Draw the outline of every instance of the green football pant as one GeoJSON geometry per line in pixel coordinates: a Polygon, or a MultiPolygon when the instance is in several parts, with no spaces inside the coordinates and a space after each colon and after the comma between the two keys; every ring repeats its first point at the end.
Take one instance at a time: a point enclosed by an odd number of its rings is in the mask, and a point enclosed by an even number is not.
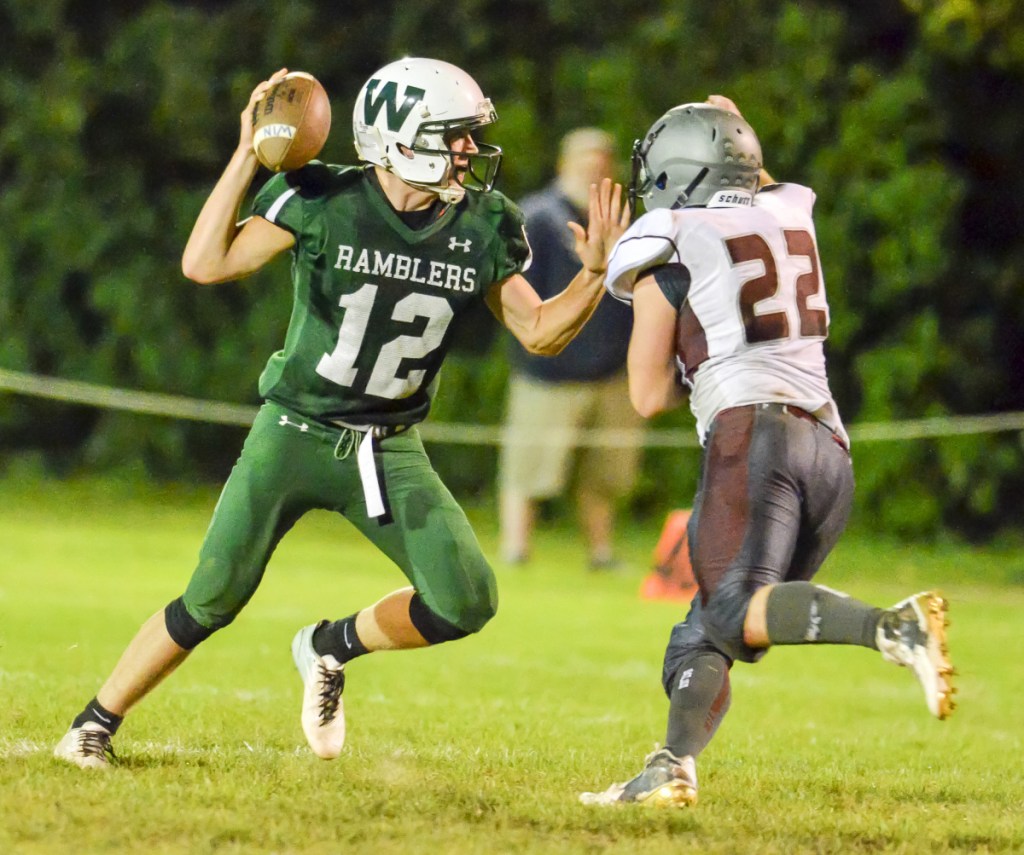
{"type": "Polygon", "coordinates": [[[270,401],[261,407],[217,504],[200,553],[199,562],[182,599],[186,610],[201,626],[216,630],[230,623],[255,593],[274,549],[288,530],[308,511],[318,509],[334,510],[346,517],[402,570],[427,607],[434,613],[465,632],[476,632],[494,615],[497,605],[496,580],[465,514],[432,467],[415,428],[376,441],[375,457],[392,518],[385,522],[368,518],[355,447],[363,434],[319,424],[270,401]]]}

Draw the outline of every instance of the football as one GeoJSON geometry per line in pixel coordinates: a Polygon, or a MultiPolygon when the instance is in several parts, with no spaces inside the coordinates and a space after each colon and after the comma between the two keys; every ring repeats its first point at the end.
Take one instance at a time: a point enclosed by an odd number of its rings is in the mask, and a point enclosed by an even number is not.
{"type": "Polygon", "coordinates": [[[274,172],[294,170],[306,164],[322,150],[330,130],[331,120],[331,107],[326,91],[316,78],[306,72],[296,71],[288,74],[268,90],[253,108],[254,150],[260,163],[274,172]]]}

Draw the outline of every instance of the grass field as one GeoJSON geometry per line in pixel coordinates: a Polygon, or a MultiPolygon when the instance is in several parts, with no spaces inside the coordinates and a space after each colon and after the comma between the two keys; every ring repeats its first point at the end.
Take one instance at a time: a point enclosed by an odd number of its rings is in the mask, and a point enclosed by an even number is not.
{"type": "MultiPolygon", "coordinates": [[[[513,853],[857,853],[1024,852],[1024,668],[1020,630],[1024,604],[1021,553],[899,547],[850,534],[823,570],[819,581],[885,605],[919,588],[936,585],[951,599],[951,647],[960,676],[959,710],[947,723],[930,719],[913,676],[858,648],[775,649],[761,665],[735,667],[733,710],[699,764],[702,803],[690,811],[583,807],[576,793],[630,777],[663,734],[666,701],[658,684],[663,644],[680,607],[640,601],[636,595],[660,521],[631,529],[624,547],[632,573],[588,576],[579,542],[570,529],[544,532],[528,569],[497,568],[502,599],[498,617],[478,636],[436,650],[377,654],[351,664],[345,696],[349,736],[343,757],[327,764],[307,750],[299,723],[300,687],[288,650],[295,629],[320,617],[343,617],[403,582],[342,520],[311,514],[286,538],[254,600],[230,629],[216,635],[130,716],[114,743],[123,761],[111,774],[88,774],[56,762],[49,753],[71,718],[92,695],[141,621],[182,591],[216,497],[214,491],[148,489],[94,481],[72,484],[7,480],[0,482],[0,848],[1,853],[513,853]]],[[[495,525],[486,508],[472,514],[486,550],[494,553],[495,525]]]]}

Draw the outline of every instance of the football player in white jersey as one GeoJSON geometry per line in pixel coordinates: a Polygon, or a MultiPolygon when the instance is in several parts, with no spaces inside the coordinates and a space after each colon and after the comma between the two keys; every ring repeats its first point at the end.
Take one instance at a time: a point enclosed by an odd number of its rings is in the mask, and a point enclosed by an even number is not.
{"type": "Polygon", "coordinates": [[[610,259],[605,287],[616,297],[633,304],[634,322],[628,357],[630,399],[637,411],[648,417],[680,404],[686,386],[704,450],[701,477],[688,530],[690,553],[700,590],[685,620],[673,627],[665,657],[662,682],[670,701],[665,747],[650,755],[640,775],[600,793],[582,793],[585,804],[628,802],[687,807],[697,801],[696,758],[713,736],[730,705],[729,671],[735,661],[754,663],[774,644],[853,644],[880,651],[885,659],[911,668],[923,686],[930,712],[942,720],[953,711],[952,669],[946,646],[946,600],[931,591],[916,594],[886,610],[810,582],[843,531],[851,508],[854,486],[847,435],[828,385],[823,347],[830,316],[812,219],[814,191],[796,184],[775,184],[764,170],[758,137],[729,98],[712,95],[707,102],[679,105],[660,117],[635,145],[631,199],[642,198],[646,211],[617,242],[610,259]]]}

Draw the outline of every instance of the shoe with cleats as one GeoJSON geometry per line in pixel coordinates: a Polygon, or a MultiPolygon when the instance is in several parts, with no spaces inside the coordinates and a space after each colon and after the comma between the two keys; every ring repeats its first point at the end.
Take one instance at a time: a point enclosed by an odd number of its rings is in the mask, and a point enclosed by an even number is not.
{"type": "Polygon", "coordinates": [[[111,733],[97,723],[88,720],[80,726],[70,728],[54,749],[54,756],[84,769],[109,769],[112,762],[116,760],[111,744],[111,733]]]}
{"type": "Polygon", "coordinates": [[[924,690],[929,711],[939,719],[946,719],[956,707],[952,697],[956,691],[952,684],[954,670],[949,658],[946,637],[948,602],[940,595],[933,592],[922,592],[911,596],[888,609],[879,624],[876,639],[878,648],[886,660],[913,670],[924,690]]]}
{"type": "Polygon", "coordinates": [[[330,655],[320,657],[313,648],[312,639],[314,631],[327,621],[323,621],[300,629],[292,641],[293,659],[304,684],[304,693],[301,719],[304,733],[313,752],[322,759],[334,759],[339,755],[344,745],[345,733],[345,723],[342,696],[344,685],[344,665],[330,655]]]}
{"type": "Polygon", "coordinates": [[[645,767],[641,773],[626,783],[614,784],[602,793],[581,793],[580,800],[584,805],[608,805],[624,803],[640,803],[656,807],[690,807],[697,803],[697,778],[694,758],[690,756],[677,757],[670,750],[663,748],[646,757],[645,767]]]}

